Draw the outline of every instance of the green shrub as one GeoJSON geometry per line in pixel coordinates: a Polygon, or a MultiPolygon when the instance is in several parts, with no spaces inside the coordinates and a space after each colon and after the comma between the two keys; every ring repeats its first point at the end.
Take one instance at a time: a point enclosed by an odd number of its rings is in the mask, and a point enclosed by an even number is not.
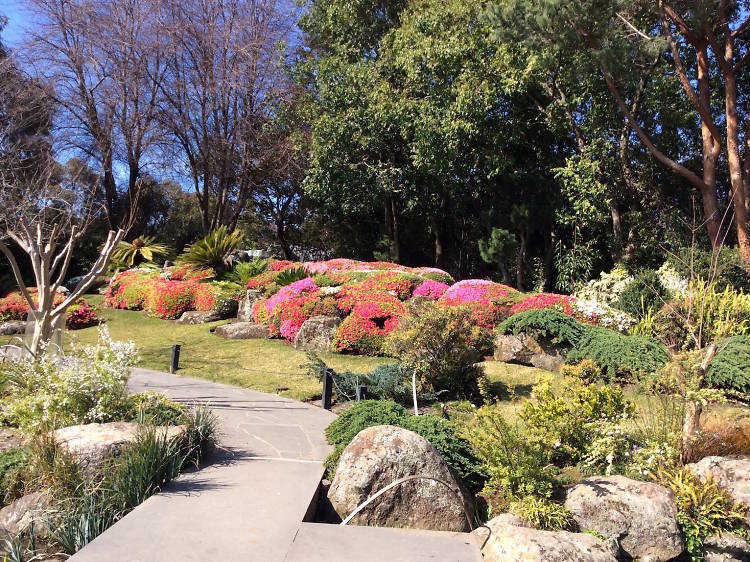
{"type": "Polygon", "coordinates": [[[484,478],[479,464],[468,443],[458,435],[456,429],[451,422],[431,415],[415,416],[410,415],[405,408],[391,401],[380,401],[367,400],[358,402],[341,414],[326,430],[326,436],[330,444],[334,446],[334,450],[325,461],[330,473],[334,472],[342,452],[360,431],[369,427],[381,425],[393,425],[415,432],[429,441],[436,449],[446,463],[461,480],[472,490],[478,490],[481,486],[484,478]]]}
{"type": "Polygon", "coordinates": [[[625,287],[618,300],[617,308],[626,312],[636,318],[641,318],[647,313],[659,310],[664,304],[670,300],[671,296],[662,283],[657,273],[652,270],[647,270],[640,273],[625,287]]]}
{"type": "Polygon", "coordinates": [[[156,425],[178,425],[184,422],[186,411],[185,406],[171,400],[165,395],[161,393],[147,392],[136,394],[129,396],[130,418],[143,424],[156,425]]]}
{"type": "Polygon", "coordinates": [[[233,255],[243,240],[242,232],[236,230],[231,233],[225,226],[221,226],[187,247],[183,253],[178,258],[177,263],[191,266],[199,270],[212,270],[218,273],[225,271],[231,265],[233,255]]]}
{"type": "Polygon", "coordinates": [[[249,280],[265,272],[268,265],[268,260],[264,259],[255,259],[250,261],[241,261],[234,264],[232,268],[223,274],[222,280],[228,284],[230,288],[244,291],[247,287],[249,280]]]}
{"type": "Polygon", "coordinates": [[[533,337],[545,339],[559,345],[570,346],[576,345],[586,331],[587,327],[571,317],[556,309],[548,308],[525,311],[515,314],[501,323],[497,328],[498,332],[502,334],[512,333],[516,335],[523,332],[533,337]]]}
{"type": "Polygon", "coordinates": [[[522,312],[514,315],[499,325],[497,329],[498,333],[526,333],[536,338],[546,339],[557,345],[572,347],[567,354],[567,361],[574,364],[589,359],[602,371],[602,375],[611,380],[619,376],[631,376],[637,373],[657,370],[668,361],[668,353],[665,347],[656,340],[642,336],[628,336],[610,329],[581,323],[559,311],[551,309],[541,309],[522,312]]]}
{"type": "Polygon", "coordinates": [[[658,474],[658,480],[673,491],[677,508],[677,522],[681,529],[688,555],[693,562],[703,560],[703,543],[707,537],[728,532],[746,533],[745,520],[746,507],[733,501],[726,491],[722,490],[712,479],[700,480],[685,467],[675,470],[661,470],[658,474]]]}
{"type": "Polygon", "coordinates": [[[301,266],[300,267],[290,268],[279,271],[275,279],[275,285],[279,288],[289,285],[295,282],[309,277],[309,273],[301,266]]]}
{"type": "Polygon", "coordinates": [[[407,371],[416,373],[422,392],[433,392],[446,391],[453,396],[470,396],[478,394],[477,381],[483,374],[482,368],[476,363],[482,358],[471,343],[476,335],[476,326],[471,320],[470,312],[460,307],[444,307],[432,305],[424,307],[418,315],[405,317],[399,326],[386,338],[386,349],[389,354],[398,358],[407,371]]]}
{"type": "Polygon", "coordinates": [[[22,496],[25,488],[24,475],[29,461],[30,453],[30,449],[26,447],[15,447],[6,450],[0,453],[0,502],[5,505],[22,496]]]}
{"type": "Polygon", "coordinates": [[[750,336],[744,335],[738,335],[719,342],[717,346],[717,351],[706,374],[706,381],[711,387],[735,390],[745,393],[750,392],[750,336]]]}
{"type": "Polygon", "coordinates": [[[573,363],[588,359],[592,361],[602,370],[602,374],[609,380],[613,380],[619,377],[627,378],[640,373],[650,373],[658,370],[665,365],[669,358],[668,352],[665,346],[654,339],[642,336],[627,336],[606,328],[590,326],[583,331],[582,336],[573,348],[567,353],[567,361],[573,363]]]}
{"type": "Polygon", "coordinates": [[[488,479],[481,493],[490,505],[493,513],[505,511],[511,501],[530,495],[546,498],[550,497],[556,485],[557,469],[548,462],[546,453],[539,443],[527,439],[522,429],[517,425],[510,424],[504,417],[500,408],[494,404],[479,408],[464,434],[474,452],[482,463],[488,479]]]}
{"type": "Polygon", "coordinates": [[[684,277],[689,279],[697,277],[707,279],[713,277],[719,291],[723,291],[727,286],[750,293],[750,278],[739,249],[723,246],[716,257],[711,251],[697,248],[683,248],[674,255],[670,255],[667,261],[684,277]]]}
{"type": "Polygon", "coordinates": [[[601,375],[601,370],[594,362],[589,359],[585,359],[577,363],[563,365],[560,370],[560,374],[564,377],[570,377],[581,381],[585,383],[593,383],[598,381],[601,375]]]}
{"type": "Polygon", "coordinates": [[[509,510],[527,523],[531,524],[534,528],[546,530],[571,530],[575,524],[571,513],[562,505],[546,498],[542,498],[534,496],[525,496],[519,500],[512,502],[509,510]]]}

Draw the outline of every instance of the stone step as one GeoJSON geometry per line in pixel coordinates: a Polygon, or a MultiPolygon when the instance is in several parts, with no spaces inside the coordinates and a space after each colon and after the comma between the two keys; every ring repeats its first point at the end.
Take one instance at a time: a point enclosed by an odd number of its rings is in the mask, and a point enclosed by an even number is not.
{"type": "Polygon", "coordinates": [[[315,523],[302,523],[283,562],[428,562],[482,562],[482,556],[473,536],[466,533],[427,531],[408,529],[332,525],[315,523]]]}

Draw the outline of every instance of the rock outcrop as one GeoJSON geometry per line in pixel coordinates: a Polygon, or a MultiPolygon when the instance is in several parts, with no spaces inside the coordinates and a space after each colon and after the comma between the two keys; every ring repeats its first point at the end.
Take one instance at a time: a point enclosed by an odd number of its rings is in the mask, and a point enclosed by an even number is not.
{"type": "Polygon", "coordinates": [[[323,352],[329,352],[333,351],[333,342],[336,331],[341,323],[341,318],[334,316],[313,316],[304,322],[294,339],[293,346],[297,349],[308,351],[323,352]]]}
{"type": "MultiPolygon", "coordinates": [[[[33,492],[22,497],[14,501],[0,510],[0,529],[2,529],[9,535],[14,536],[19,534],[28,528],[32,520],[41,515],[48,507],[48,501],[46,495],[40,492],[33,492]]],[[[40,525],[37,530],[41,529],[40,525]]]]}
{"type": "Polygon", "coordinates": [[[746,516],[746,520],[750,525],[750,458],[744,457],[728,457],[710,456],[702,459],[699,462],[687,465],[688,469],[700,479],[710,477],[722,488],[726,490],[735,501],[744,505],[749,510],[746,516]]]}
{"type": "Polygon", "coordinates": [[[352,524],[372,526],[399,527],[448,531],[468,531],[473,517],[473,503],[471,497],[455,478],[435,448],[427,440],[415,433],[395,426],[383,425],[368,428],[358,433],[342,453],[328,496],[335,510],[343,519],[372,495],[400,479],[408,476],[419,475],[437,478],[448,485],[431,480],[421,479],[409,480],[386,492],[366,507],[352,520],[352,524]]]}
{"type": "Polygon", "coordinates": [[[247,290],[245,296],[240,300],[237,315],[238,321],[252,321],[252,310],[254,303],[263,298],[263,294],[259,291],[255,290],[247,290]]]}
{"type": "Polygon", "coordinates": [[[499,361],[523,364],[552,371],[558,371],[565,361],[566,350],[536,339],[523,333],[516,334],[499,334],[495,336],[494,347],[494,359],[499,361]]]}
{"type": "Polygon", "coordinates": [[[234,322],[216,327],[214,331],[215,335],[228,339],[264,339],[269,337],[268,326],[261,324],[257,324],[253,322],[234,322]]]}
{"type": "Polygon", "coordinates": [[[26,321],[20,320],[13,320],[0,323],[0,335],[6,336],[9,335],[20,335],[25,333],[26,321]]]}
{"type": "Polygon", "coordinates": [[[683,551],[683,541],[676,519],[677,511],[672,492],[666,488],[657,484],[633,480],[622,476],[589,478],[568,491],[565,506],[571,513],[581,530],[595,531],[608,539],[616,539],[622,552],[628,557],[647,562],[671,560],[683,551]]]}

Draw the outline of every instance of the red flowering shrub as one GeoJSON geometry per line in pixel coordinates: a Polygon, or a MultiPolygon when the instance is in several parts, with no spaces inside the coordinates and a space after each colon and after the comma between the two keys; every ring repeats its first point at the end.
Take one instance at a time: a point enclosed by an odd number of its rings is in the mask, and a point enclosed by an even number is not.
{"type": "Polygon", "coordinates": [[[269,266],[268,266],[271,271],[278,272],[291,267],[296,267],[297,265],[296,263],[288,260],[275,260],[270,262],[269,266]]]}
{"type": "Polygon", "coordinates": [[[290,298],[276,305],[269,321],[269,333],[273,336],[279,335],[292,342],[305,321],[313,316],[323,315],[328,316],[337,316],[337,310],[334,298],[325,296],[321,291],[305,292],[299,296],[290,298]]]}
{"type": "Polygon", "coordinates": [[[511,307],[510,311],[511,315],[521,312],[531,310],[552,308],[560,311],[570,316],[576,316],[576,309],[575,305],[576,301],[575,297],[564,295],[548,293],[539,293],[525,298],[511,307]]]}
{"type": "Polygon", "coordinates": [[[67,311],[66,322],[67,329],[72,330],[80,329],[99,324],[101,320],[98,316],[96,309],[90,306],[85,300],[81,299],[76,303],[70,306],[67,311]]]}
{"type": "MultiPolygon", "coordinates": [[[[346,296],[344,308],[350,308],[351,313],[338,328],[334,338],[334,348],[338,351],[352,352],[370,355],[377,355],[383,353],[384,338],[399,325],[400,320],[406,312],[403,304],[396,298],[387,293],[381,292],[371,293],[361,292],[357,295],[351,294],[346,296]]],[[[342,309],[342,300],[338,301],[339,308],[342,309]]]]}
{"type": "Polygon", "coordinates": [[[139,270],[135,269],[121,272],[114,277],[111,281],[106,294],[104,302],[106,306],[113,308],[133,310],[142,310],[153,288],[153,284],[156,278],[157,272],[153,270],[139,270]]]}
{"type": "Polygon", "coordinates": [[[181,281],[179,280],[186,281],[191,280],[195,281],[207,279],[215,276],[215,272],[210,269],[197,269],[191,265],[187,264],[181,264],[169,268],[166,272],[168,279],[172,280],[181,281]]]}
{"type": "MultiPolygon", "coordinates": [[[[27,301],[20,291],[10,292],[5,298],[0,298],[0,321],[17,320],[25,320],[28,314],[29,308],[27,301]]],[[[53,307],[61,304],[66,296],[58,292],[53,299],[53,307]]],[[[38,305],[37,288],[29,288],[28,290],[35,305],[38,305]]]]}
{"type": "Polygon", "coordinates": [[[390,293],[402,300],[406,300],[411,297],[415,287],[421,280],[421,278],[397,271],[384,271],[368,276],[362,283],[362,289],[366,291],[382,291],[390,293]]]}
{"type": "Polygon", "coordinates": [[[152,289],[145,304],[145,309],[152,315],[164,319],[174,319],[178,318],[185,312],[193,309],[195,301],[195,296],[197,283],[193,281],[183,281],[167,280],[159,278],[154,280],[152,289]]]}
{"type": "Polygon", "coordinates": [[[274,284],[278,275],[278,271],[272,271],[268,270],[260,274],[249,279],[247,288],[251,290],[265,291],[270,286],[274,284]]]}
{"type": "Polygon", "coordinates": [[[447,306],[459,306],[466,309],[472,321],[488,339],[492,336],[489,333],[496,325],[507,317],[514,302],[518,299],[520,294],[514,289],[505,285],[495,283],[485,280],[476,280],[472,279],[459,282],[450,287],[439,300],[439,304],[447,306]]]}
{"type": "Polygon", "coordinates": [[[437,281],[430,280],[428,279],[421,284],[414,292],[414,296],[423,296],[435,300],[439,300],[449,288],[448,284],[437,281]]]}
{"type": "Polygon", "coordinates": [[[221,291],[216,287],[208,283],[196,283],[193,288],[194,296],[193,309],[199,311],[209,311],[213,309],[217,303],[217,298],[221,291]]]}

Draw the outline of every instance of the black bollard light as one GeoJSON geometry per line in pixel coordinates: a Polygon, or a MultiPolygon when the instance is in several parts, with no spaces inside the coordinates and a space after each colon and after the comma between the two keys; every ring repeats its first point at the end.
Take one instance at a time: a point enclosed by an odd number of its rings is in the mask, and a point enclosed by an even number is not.
{"type": "Polygon", "coordinates": [[[358,401],[363,400],[367,400],[367,386],[365,385],[357,385],[356,392],[356,400],[358,401]]]}
{"type": "Polygon", "coordinates": [[[171,360],[170,367],[170,373],[174,374],[178,370],[179,366],[180,351],[181,347],[179,344],[175,344],[172,348],[171,360]]]}
{"type": "Polygon", "coordinates": [[[331,410],[332,400],[332,394],[333,378],[330,369],[325,369],[323,377],[322,402],[322,407],[327,410],[331,410]]]}

